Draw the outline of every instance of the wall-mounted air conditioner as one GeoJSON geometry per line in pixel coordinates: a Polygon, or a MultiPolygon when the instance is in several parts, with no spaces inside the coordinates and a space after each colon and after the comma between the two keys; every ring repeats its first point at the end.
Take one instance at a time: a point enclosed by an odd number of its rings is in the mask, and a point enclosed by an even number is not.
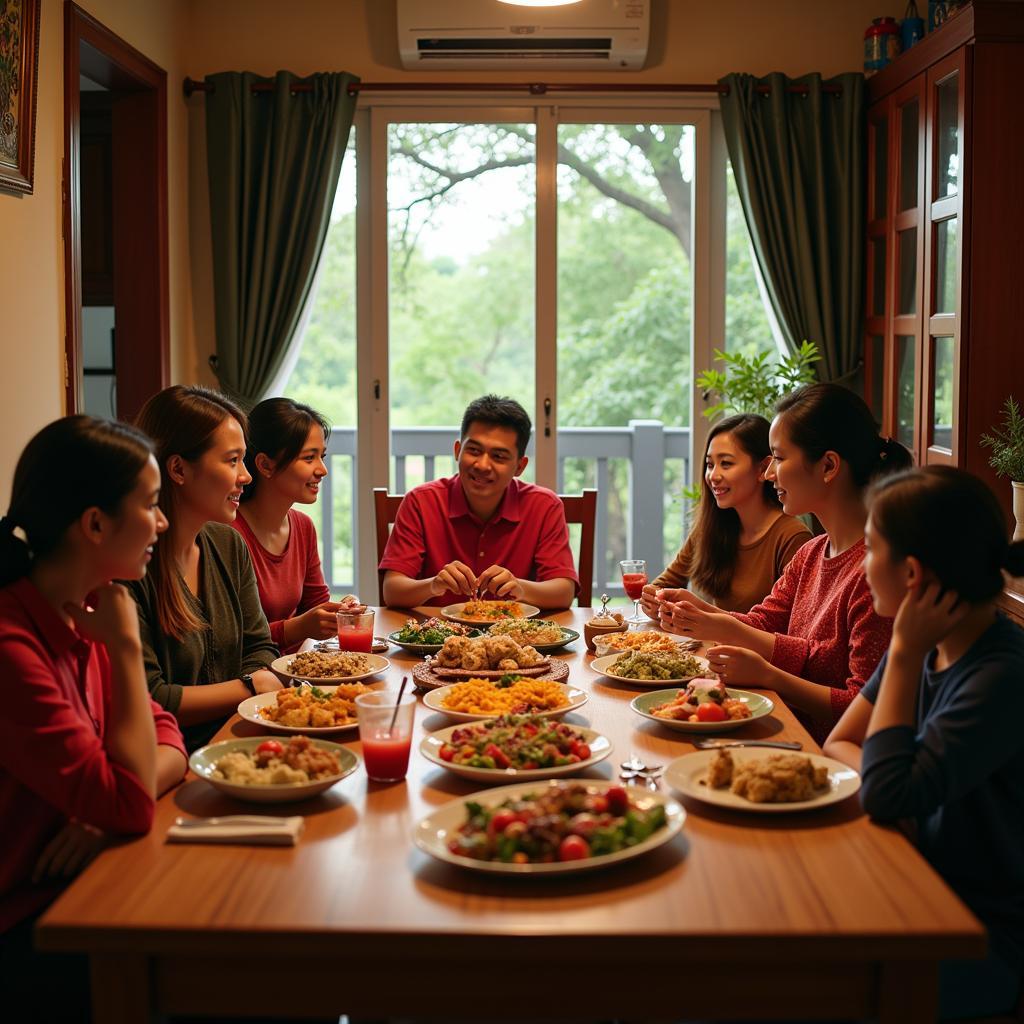
{"type": "Polygon", "coordinates": [[[492,0],[397,0],[398,40],[403,67],[412,70],[445,69],[474,70],[515,69],[542,67],[551,69],[634,70],[642,68],[647,52],[649,28],[649,0],[588,0],[562,7],[541,8],[518,6],[492,0]]]}

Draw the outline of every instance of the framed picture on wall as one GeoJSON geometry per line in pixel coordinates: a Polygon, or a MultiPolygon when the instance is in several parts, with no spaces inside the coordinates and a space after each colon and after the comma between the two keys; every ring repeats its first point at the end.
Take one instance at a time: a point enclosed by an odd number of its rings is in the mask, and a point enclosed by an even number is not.
{"type": "Polygon", "coordinates": [[[0,190],[31,193],[33,189],[34,147],[41,0],[0,0],[0,190]]]}

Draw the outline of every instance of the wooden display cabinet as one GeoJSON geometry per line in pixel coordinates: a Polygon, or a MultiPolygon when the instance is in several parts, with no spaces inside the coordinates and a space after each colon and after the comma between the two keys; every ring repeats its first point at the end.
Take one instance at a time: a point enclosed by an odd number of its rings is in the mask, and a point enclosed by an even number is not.
{"type": "Polygon", "coordinates": [[[865,391],[886,433],[907,444],[920,464],[946,463],[964,467],[988,480],[1009,510],[1010,486],[996,478],[978,439],[993,426],[1005,397],[1012,393],[1024,401],[1024,275],[1021,271],[1024,235],[1024,107],[1020,87],[1024,64],[1024,4],[1019,0],[977,0],[868,81],[868,203],[865,344],[865,391]]]}

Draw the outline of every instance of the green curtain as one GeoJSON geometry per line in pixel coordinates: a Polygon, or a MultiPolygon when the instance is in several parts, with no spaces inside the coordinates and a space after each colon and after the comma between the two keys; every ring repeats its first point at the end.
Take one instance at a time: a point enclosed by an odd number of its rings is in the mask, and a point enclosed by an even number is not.
{"type": "Polygon", "coordinates": [[[282,364],[311,289],[327,228],[356,102],[347,89],[357,78],[345,73],[319,73],[303,80],[281,70],[271,80],[249,73],[227,72],[206,76],[206,124],[215,308],[216,356],[210,360],[223,390],[248,407],[261,399],[282,364]],[[255,83],[272,83],[272,92],[252,92],[255,83]],[[312,85],[311,91],[291,92],[298,81],[312,85]]]}
{"type": "Polygon", "coordinates": [[[721,97],[721,112],[730,160],[754,250],[773,309],[792,352],[806,339],[817,343],[822,357],[816,368],[822,380],[841,380],[852,375],[861,359],[866,220],[866,116],[864,78],[860,73],[843,74],[824,83],[817,73],[793,80],[777,72],[761,79],[734,73],[719,80],[730,91],[721,97]],[[807,86],[806,95],[787,91],[790,85],[807,86]],[[840,87],[838,95],[823,92],[823,84],[840,87]],[[757,92],[757,86],[769,86],[767,94],[757,92]]]}

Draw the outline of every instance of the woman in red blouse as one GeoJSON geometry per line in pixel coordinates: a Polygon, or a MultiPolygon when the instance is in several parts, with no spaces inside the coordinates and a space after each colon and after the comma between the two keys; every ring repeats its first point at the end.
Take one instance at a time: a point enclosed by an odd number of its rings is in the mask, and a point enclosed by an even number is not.
{"type": "Polygon", "coordinates": [[[879,436],[870,410],[859,396],[837,385],[824,383],[804,386],[779,401],[770,431],[772,462],[765,476],[774,483],[785,513],[792,515],[814,513],[826,531],[799,549],[768,597],[745,614],[724,613],[685,590],[661,591],[661,622],[664,628],[716,642],[707,653],[712,667],[729,685],[773,688],[798,711],[816,739],[822,741],[875,669],[890,641],[892,621],[876,614],[864,576],[865,491],[872,478],[911,465],[910,453],[899,443],[879,436]]]}
{"type": "MultiPolygon", "coordinates": [[[[74,415],[48,425],[29,442],[15,470],[10,509],[0,522],[0,675],[5,685],[0,709],[0,831],[4,836],[4,855],[0,862],[0,965],[7,997],[16,1005],[39,1004],[39,992],[31,992],[31,1004],[19,1001],[8,986],[22,988],[42,965],[31,953],[30,930],[35,917],[100,850],[107,834],[142,834],[151,827],[156,796],[181,779],[187,766],[181,736],[173,717],[152,704],[146,684],[135,604],[125,588],[110,580],[142,578],[159,534],[168,526],[156,504],[161,478],[147,438],[130,426],[74,415]]],[[[71,1019],[58,1004],[68,980],[61,974],[59,985],[46,987],[46,1006],[55,1019],[71,1019]]]]}
{"type": "Polygon", "coordinates": [[[271,398],[259,403],[248,416],[249,435],[245,463],[253,481],[244,490],[238,515],[232,524],[245,540],[253,562],[262,607],[269,623],[272,640],[284,653],[296,649],[305,638],[325,639],[336,634],[338,604],[332,602],[323,575],[315,528],[310,518],[292,505],[316,503],[321,482],[328,472],[326,443],[331,429],[324,417],[311,408],[286,398],[271,398]]]}

